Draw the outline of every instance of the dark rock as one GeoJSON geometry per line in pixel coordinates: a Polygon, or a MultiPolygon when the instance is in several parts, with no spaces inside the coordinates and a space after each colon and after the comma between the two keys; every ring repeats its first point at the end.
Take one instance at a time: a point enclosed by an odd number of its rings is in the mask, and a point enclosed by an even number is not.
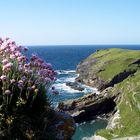
{"type": "Polygon", "coordinates": [[[79,123],[80,122],[91,120],[95,118],[99,115],[107,114],[114,110],[116,104],[114,100],[116,96],[117,95],[112,95],[110,96],[106,93],[105,93],[98,95],[94,94],[90,94],[84,95],[84,96],[77,99],[65,101],[60,103],[58,106],[58,109],[62,110],[68,113],[73,117],[75,121],[79,123]]]}
{"type": "Polygon", "coordinates": [[[82,91],[85,89],[79,84],[81,83],[75,82],[67,82],[66,85],[71,87],[72,89],[82,91]]]}

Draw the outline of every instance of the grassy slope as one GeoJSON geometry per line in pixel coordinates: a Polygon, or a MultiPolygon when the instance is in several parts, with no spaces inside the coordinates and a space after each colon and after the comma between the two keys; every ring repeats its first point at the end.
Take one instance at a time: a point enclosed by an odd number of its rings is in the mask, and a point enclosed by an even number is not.
{"type": "Polygon", "coordinates": [[[118,107],[120,114],[120,119],[118,119],[118,125],[116,125],[116,128],[108,130],[102,130],[97,132],[97,134],[101,135],[109,139],[113,138],[114,137],[118,137],[131,136],[140,135],[140,71],[139,71],[133,76],[128,78],[122,82],[116,85],[111,92],[114,92],[120,90],[122,95],[121,101],[120,102],[117,107],[118,107]]]}
{"type": "Polygon", "coordinates": [[[127,69],[132,69],[135,67],[128,67],[128,65],[135,61],[139,58],[140,54],[140,51],[121,49],[114,48],[112,49],[101,50],[92,55],[85,60],[85,61],[95,59],[97,58],[98,60],[97,64],[92,66],[93,72],[94,73],[100,69],[104,70],[96,74],[102,79],[106,81],[110,81],[114,76],[121,72],[122,72],[127,69]]]}
{"type": "MultiPolygon", "coordinates": [[[[98,52],[97,52],[86,59],[85,61],[95,58],[99,58],[99,60],[96,65],[92,66],[93,68],[98,68],[99,67],[104,69],[105,70],[98,73],[97,73],[102,79],[106,80],[110,80],[117,74],[125,70],[134,69],[138,70],[137,71],[134,75],[135,76],[129,76],[128,78],[114,86],[108,93],[112,93],[120,91],[121,93],[121,99],[117,106],[119,110],[120,114],[120,119],[116,120],[119,121],[114,129],[106,129],[98,131],[97,134],[106,137],[107,139],[111,139],[114,137],[120,137],[127,136],[140,135],[140,70],[138,64],[134,64],[129,67],[127,66],[130,64],[134,62],[139,59],[140,59],[140,51],[129,50],[119,49],[110,49],[108,50],[102,50],[98,52]]],[[[95,69],[94,70],[95,73],[95,69]]]]}

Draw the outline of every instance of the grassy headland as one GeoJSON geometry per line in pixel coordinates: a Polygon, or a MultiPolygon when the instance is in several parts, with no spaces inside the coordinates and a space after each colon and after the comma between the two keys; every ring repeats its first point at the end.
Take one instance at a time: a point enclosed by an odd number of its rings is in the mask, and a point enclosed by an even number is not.
{"type": "Polygon", "coordinates": [[[117,114],[116,112],[110,121],[111,125],[107,127],[107,129],[100,130],[96,133],[108,139],[110,139],[118,137],[133,136],[140,135],[140,51],[136,50],[131,50],[114,48],[112,49],[100,50],[90,56],[82,62],[80,63],[78,67],[78,71],[80,75],[79,77],[80,81],[93,86],[96,85],[97,88],[103,86],[102,91],[109,87],[113,87],[108,89],[108,95],[114,94],[119,92],[119,99],[116,100],[116,106],[117,114]],[[84,68],[87,67],[86,71],[84,68]]]}

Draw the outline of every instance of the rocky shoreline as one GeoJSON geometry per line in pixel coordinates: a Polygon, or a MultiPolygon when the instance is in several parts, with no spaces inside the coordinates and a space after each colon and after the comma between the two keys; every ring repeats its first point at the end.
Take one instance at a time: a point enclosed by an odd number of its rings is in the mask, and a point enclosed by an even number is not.
{"type": "Polygon", "coordinates": [[[86,94],[84,96],[77,99],[71,100],[66,101],[59,103],[58,108],[59,110],[64,111],[71,115],[77,123],[81,123],[82,122],[91,120],[96,119],[99,115],[102,118],[109,118],[116,110],[116,102],[119,96],[119,92],[114,94],[114,95],[109,96],[107,92],[108,91],[106,88],[106,91],[102,92],[98,95],[96,93],[92,93],[86,94]]]}
{"type": "MultiPolygon", "coordinates": [[[[127,118],[131,121],[127,122],[123,113],[124,111],[129,116],[130,109],[133,111],[136,116],[135,120],[138,121],[137,117],[138,119],[139,114],[133,110],[132,107],[136,101],[135,109],[139,104],[139,103],[134,96],[136,93],[135,91],[134,94],[128,92],[135,90],[136,85],[139,85],[140,82],[138,78],[139,76],[139,62],[140,62],[139,58],[140,52],[136,51],[120,49],[114,49],[101,50],[90,56],[86,59],[81,62],[77,67],[77,72],[79,76],[76,79],[76,83],[81,83],[93,87],[97,88],[100,92],[100,94],[93,93],[85,94],[84,96],[77,99],[65,101],[60,103],[59,104],[57,109],[65,112],[71,115],[75,121],[75,122],[80,123],[86,121],[95,119],[99,117],[108,119],[108,124],[107,128],[101,131],[97,132],[97,134],[106,138],[111,139],[115,137],[123,136],[123,128],[125,128],[125,133],[131,129],[131,127],[124,126],[133,120],[133,118],[127,118]],[[121,117],[124,121],[119,122],[121,117]],[[135,99],[133,103],[130,101],[135,99]],[[121,131],[113,131],[116,129],[121,131]],[[129,58],[130,55],[133,58],[129,58]],[[137,84],[133,83],[137,81],[137,84]],[[126,102],[128,104],[125,106],[126,102]]],[[[130,134],[132,135],[136,135],[138,131],[134,131],[132,130],[130,134]]],[[[69,85],[73,88],[75,84],[69,83],[69,85]]],[[[139,126],[133,126],[139,129],[139,126]]],[[[76,84],[76,88],[78,87],[76,84]]]]}

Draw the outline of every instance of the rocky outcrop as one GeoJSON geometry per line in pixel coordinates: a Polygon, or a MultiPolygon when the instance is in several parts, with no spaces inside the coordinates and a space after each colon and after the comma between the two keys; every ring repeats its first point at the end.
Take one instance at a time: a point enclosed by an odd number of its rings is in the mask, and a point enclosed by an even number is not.
{"type": "Polygon", "coordinates": [[[100,115],[101,116],[108,117],[114,110],[116,106],[116,104],[115,100],[119,93],[117,93],[113,95],[109,96],[106,89],[106,92],[101,93],[100,95],[96,95],[95,93],[85,95],[82,97],[77,99],[65,101],[60,103],[58,106],[59,110],[62,110],[66,112],[72,116],[77,123],[90,120],[94,119],[98,116],[100,115]]]}
{"type": "Polygon", "coordinates": [[[114,76],[110,81],[105,80],[100,77],[99,77],[97,73],[101,73],[100,72],[105,70],[101,69],[98,69],[98,71],[94,73],[93,72],[93,71],[89,69],[90,70],[85,70],[85,67],[89,67],[87,66],[91,64],[90,62],[83,62],[83,63],[78,65],[77,69],[77,73],[79,73],[79,77],[76,78],[76,81],[83,83],[87,85],[95,87],[99,90],[101,91],[111,86],[112,87],[116,84],[121,82],[129,76],[134,74],[137,71],[135,70],[127,70],[129,71],[124,70],[124,71],[119,73],[119,72],[115,75],[114,76]]]}
{"type": "Polygon", "coordinates": [[[77,67],[77,73],[80,75],[76,78],[76,82],[77,81],[81,83],[83,83],[87,85],[97,87],[99,90],[99,87],[102,87],[104,83],[101,79],[100,79],[94,74],[92,74],[91,67],[91,66],[96,64],[98,61],[98,59],[94,59],[90,61],[82,61],[77,67]]]}
{"type": "Polygon", "coordinates": [[[84,86],[83,88],[80,83],[76,82],[66,82],[66,85],[70,87],[75,90],[82,91],[84,90],[84,86]]]}

